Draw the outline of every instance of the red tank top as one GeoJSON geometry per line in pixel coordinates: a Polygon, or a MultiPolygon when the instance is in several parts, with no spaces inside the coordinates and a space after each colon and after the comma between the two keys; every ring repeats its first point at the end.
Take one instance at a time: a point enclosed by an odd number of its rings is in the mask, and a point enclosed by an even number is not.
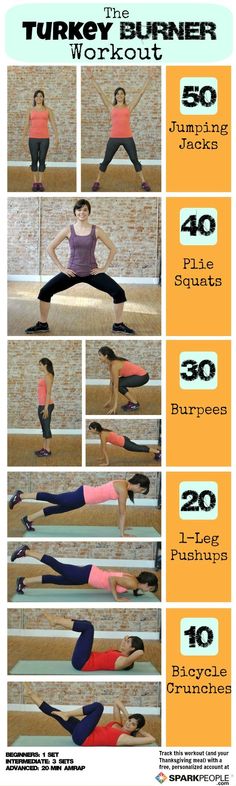
{"type": "Polygon", "coordinates": [[[106,670],[111,671],[115,670],[115,665],[117,658],[121,656],[120,651],[112,650],[101,652],[93,652],[88,659],[82,669],[82,671],[99,671],[106,670]]]}
{"type": "Polygon", "coordinates": [[[125,732],[122,726],[113,720],[105,725],[103,726],[97,726],[91,734],[90,734],[82,745],[85,746],[101,746],[99,747],[108,746],[116,746],[118,740],[121,734],[129,734],[129,732],[125,732]]]}

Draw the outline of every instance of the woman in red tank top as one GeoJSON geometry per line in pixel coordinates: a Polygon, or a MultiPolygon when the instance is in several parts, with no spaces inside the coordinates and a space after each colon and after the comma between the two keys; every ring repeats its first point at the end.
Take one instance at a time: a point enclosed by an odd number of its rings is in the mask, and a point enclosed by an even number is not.
{"type": "Polygon", "coordinates": [[[129,157],[141,181],[141,188],[145,191],[151,191],[150,187],[144,177],[141,163],[138,159],[137,152],[130,123],[130,117],[145,92],[150,85],[151,81],[155,76],[155,68],[148,68],[149,75],[140,91],[129,105],[126,104],[126,93],[125,89],[121,87],[117,87],[114,92],[114,96],[113,105],[104,93],[95,79],[92,66],[86,69],[88,78],[91,80],[94,86],[111,118],[111,128],[108,142],[106,148],[104,159],[99,166],[98,172],[95,180],[92,186],[92,191],[98,191],[100,187],[100,181],[102,173],[105,172],[108,166],[112,160],[119,147],[123,146],[129,157]]]}
{"type": "Polygon", "coordinates": [[[43,90],[36,90],[33,99],[33,108],[28,112],[26,121],[23,132],[23,143],[27,135],[29,142],[29,148],[31,156],[31,170],[33,174],[33,180],[32,191],[44,191],[43,180],[43,173],[45,170],[45,163],[49,145],[49,134],[48,123],[51,124],[54,134],[56,148],[58,145],[58,133],[56,124],[52,110],[44,104],[44,100],[45,96],[43,90]]]}
{"type": "Polygon", "coordinates": [[[126,436],[117,434],[117,433],[102,427],[100,423],[94,421],[89,424],[88,431],[98,436],[100,440],[101,452],[101,458],[98,463],[109,465],[109,458],[106,447],[107,444],[118,446],[128,451],[135,452],[149,453],[154,456],[155,460],[160,460],[161,451],[160,448],[153,448],[142,444],[138,444],[132,441],[126,436]]]}
{"type": "Polygon", "coordinates": [[[99,361],[108,366],[110,378],[110,398],[104,405],[108,410],[107,415],[116,414],[118,406],[118,393],[122,394],[126,398],[128,403],[120,407],[125,411],[136,410],[141,406],[135,397],[129,392],[128,388],[134,388],[144,386],[149,380],[149,375],[146,370],[132,361],[128,361],[126,358],[117,356],[113,350],[107,346],[102,346],[98,352],[99,361]]]}
{"type": "Polygon", "coordinates": [[[52,435],[50,426],[52,413],[54,409],[54,404],[52,398],[52,390],[54,379],[54,371],[52,362],[47,358],[42,358],[39,362],[39,369],[42,376],[41,377],[38,383],[38,416],[42,430],[43,440],[43,447],[39,450],[35,451],[35,455],[41,458],[46,458],[51,455],[51,449],[50,447],[52,435]]]}
{"type": "Polygon", "coordinates": [[[73,742],[79,746],[101,747],[120,746],[136,746],[152,744],[156,742],[155,738],[150,734],[143,731],[145,720],[144,716],[140,713],[135,713],[129,714],[125,706],[121,700],[115,700],[113,707],[113,720],[103,725],[98,725],[100,719],[104,711],[104,707],[101,702],[97,702],[79,707],[67,712],[53,707],[46,702],[26,684],[25,687],[25,697],[30,696],[32,702],[36,704],[43,713],[55,719],[72,737],[73,742]]]}

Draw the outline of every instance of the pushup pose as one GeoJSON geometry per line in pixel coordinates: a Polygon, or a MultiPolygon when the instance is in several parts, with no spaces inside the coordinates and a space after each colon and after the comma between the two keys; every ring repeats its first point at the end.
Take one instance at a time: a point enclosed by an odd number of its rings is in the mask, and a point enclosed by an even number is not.
{"type": "Polygon", "coordinates": [[[145,191],[151,191],[150,187],[143,175],[142,165],[138,159],[136,147],[130,123],[130,118],[131,114],[138,104],[151,82],[155,75],[155,69],[149,68],[149,75],[140,91],[129,105],[126,102],[126,93],[125,89],[121,87],[117,87],[114,92],[113,106],[95,79],[93,70],[90,66],[87,70],[87,74],[94,86],[111,118],[111,128],[103,161],[100,163],[96,179],[92,187],[92,191],[98,191],[100,187],[100,181],[102,173],[104,173],[112,160],[119,147],[123,146],[133,165],[141,181],[141,188],[145,191]]]}
{"type": "Polygon", "coordinates": [[[99,360],[107,366],[109,370],[110,380],[110,399],[103,405],[108,408],[108,415],[116,414],[118,406],[118,393],[122,394],[127,400],[127,404],[123,405],[122,408],[125,412],[138,409],[140,405],[136,398],[129,392],[129,388],[136,388],[145,385],[149,380],[149,374],[145,369],[123,357],[117,356],[113,350],[109,346],[104,346],[99,349],[98,355],[99,360]]]}
{"type": "Polygon", "coordinates": [[[50,134],[48,124],[50,123],[54,132],[55,138],[55,145],[58,146],[58,133],[56,124],[52,110],[46,106],[44,100],[45,96],[43,90],[36,90],[33,97],[33,107],[28,113],[23,132],[23,142],[28,135],[29,141],[29,147],[31,158],[31,170],[33,174],[33,180],[32,191],[44,191],[43,178],[43,174],[46,168],[45,163],[50,141],[50,134]]]}
{"type": "Polygon", "coordinates": [[[138,576],[129,573],[110,570],[105,570],[92,564],[81,566],[61,562],[48,554],[44,554],[24,544],[17,548],[13,553],[11,557],[11,561],[24,558],[28,551],[30,556],[45,565],[50,567],[55,573],[45,574],[37,576],[17,578],[16,588],[17,594],[24,594],[24,590],[36,583],[44,584],[54,584],[62,586],[69,586],[73,585],[77,586],[88,585],[94,589],[101,589],[111,593],[115,601],[127,600],[127,598],[120,598],[120,594],[125,593],[130,589],[136,597],[140,593],[151,592],[156,593],[158,586],[158,581],[155,573],[148,571],[141,571],[138,576]]]}
{"type": "Polygon", "coordinates": [[[153,448],[142,444],[138,444],[130,440],[127,436],[121,435],[111,430],[102,427],[100,423],[94,421],[89,424],[89,430],[91,433],[99,436],[101,449],[101,459],[99,463],[109,465],[109,459],[106,446],[108,444],[120,447],[127,451],[143,453],[149,453],[154,456],[154,460],[160,460],[161,450],[160,448],[153,448]]]}
{"type": "Polygon", "coordinates": [[[113,720],[102,726],[98,726],[99,721],[104,711],[104,707],[102,703],[98,702],[94,702],[88,705],[79,707],[70,712],[61,711],[42,700],[40,696],[29,689],[28,684],[25,687],[25,696],[29,695],[32,700],[39,708],[42,712],[56,720],[71,736],[74,743],[80,746],[134,746],[151,744],[155,742],[155,738],[151,735],[141,730],[145,724],[145,719],[142,714],[136,713],[129,715],[127,709],[120,700],[116,700],[113,706],[113,720]]]}
{"type": "Polygon", "coordinates": [[[60,272],[46,283],[40,290],[38,297],[40,306],[40,318],[38,322],[24,331],[28,334],[46,333],[50,330],[47,322],[51,299],[54,295],[66,290],[80,283],[85,283],[94,288],[107,294],[113,299],[114,321],[112,329],[113,333],[134,334],[135,331],[122,322],[122,316],[126,297],[124,289],[112,278],[106,272],[113,259],[116,252],[116,247],[103,229],[89,222],[91,206],[87,199],[81,199],[76,202],[73,210],[76,222],[66,226],[57,234],[48,247],[49,256],[60,272]],[[67,238],[70,250],[70,256],[66,268],[61,262],[55,251],[67,238]],[[96,245],[98,240],[108,249],[109,253],[105,264],[98,266],[95,254],[96,245]]]}
{"type": "Polygon", "coordinates": [[[82,485],[74,491],[57,494],[53,494],[42,491],[31,493],[24,493],[20,490],[16,490],[10,499],[9,504],[10,511],[19,503],[24,500],[30,500],[45,501],[50,503],[50,507],[45,507],[36,512],[23,517],[21,520],[23,524],[28,531],[34,531],[33,522],[39,518],[46,517],[51,515],[64,514],[67,512],[78,509],[86,505],[94,505],[111,500],[117,500],[119,511],[119,519],[118,524],[121,536],[125,536],[126,512],[126,505],[129,498],[134,503],[134,494],[140,494],[147,495],[149,490],[150,482],[148,476],[137,473],[128,480],[122,479],[113,480],[99,486],[94,486],[82,485]]]}

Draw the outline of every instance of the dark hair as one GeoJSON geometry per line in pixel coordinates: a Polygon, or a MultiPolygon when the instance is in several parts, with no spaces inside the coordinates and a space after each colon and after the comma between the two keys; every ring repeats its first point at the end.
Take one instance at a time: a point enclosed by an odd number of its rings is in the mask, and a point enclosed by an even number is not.
{"type": "Polygon", "coordinates": [[[46,366],[48,372],[52,374],[54,377],[54,371],[52,361],[47,358],[41,358],[39,362],[46,366]]]}
{"type": "MultiPolygon", "coordinates": [[[[145,489],[144,495],[147,495],[149,491],[150,483],[150,482],[149,478],[145,475],[140,473],[137,473],[129,479],[129,483],[139,484],[142,488],[146,488],[145,489]]],[[[129,490],[128,493],[130,499],[134,504],[134,492],[129,490]]]]}
{"type": "Polygon", "coordinates": [[[75,204],[73,210],[75,216],[76,209],[77,210],[78,210],[82,208],[83,206],[87,206],[90,215],[91,211],[91,205],[89,201],[85,199],[81,198],[75,204]]]}
{"type": "Polygon", "coordinates": [[[110,347],[106,346],[102,346],[98,351],[98,353],[103,355],[103,356],[109,358],[107,359],[111,361],[116,360],[126,360],[126,358],[118,356],[115,353],[110,347]]]}
{"type": "Polygon", "coordinates": [[[124,88],[122,87],[117,87],[115,91],[114,92],[114,96],[113,105],[114,107],[117,103],[117,99],[116,98],[118,91],[122,91],[124,95],[124,103],[126,103],[126,92],[124,88]]]}
{"type": "MultiPolygon", "coordinates": [[[[131,636],[129,637],[131,640],[133,653],[134,652],[138,650],[142,650],[144,653],[144,645],[143,641],[140,637],[136,636],[131,636]]],[[[126,670],[128,670],[133,669],[134,665],[134,663],[133,663],[123,669],[126,670]]]]}
{"type": "Polygon", "coordinates": [[[135,718],[133,719],[137,720],[137,729],[131,733],[130,737],[131,736],[135,737],[138,732],[145,724],[145,719],[143,715],[139,713],[133,713],[133,714],[128,716],[129,719],[135,718]]]}
{"type": "Polygon", "coordinates": [[[93,429],[99,434],[100,434],[104,431],[109,432],[112,430],[104,428],[97,422],[95,421],[89,424],[89,430],[93,429]]]}
{"type": "Polygon", "coordinates": [[[39,89],[35,91],[34,94],[33,98],[34,100],[33,106],[37,105],[36,104],[36,100],[35,100],[38,94],[42,94],[43,98],[43,102],[42,102],[44,106],[44,100],[45,94],[44,96],[44,91],[40,89],[39,89]]]}
{"type": "MultiPolygon", "coordinates": [[[[148,571],[142,571],[136,578],[139,583],[148,583],[149,586],[154,588],[155,593],[156,592],[158,588],[158,580],[155,574],[148,571]]],[[[139,592],[138,588],[137,590],[133,590],[133,594],[138,597],[139,592]]]]}

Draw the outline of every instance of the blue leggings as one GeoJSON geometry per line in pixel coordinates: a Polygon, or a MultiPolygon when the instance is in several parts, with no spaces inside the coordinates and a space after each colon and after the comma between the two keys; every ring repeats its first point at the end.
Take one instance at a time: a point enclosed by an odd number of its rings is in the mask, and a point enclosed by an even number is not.
{"type": "Polygon", "coordinates": [[[84,620],[73,620],[73,631],[81,632],[81,635],[77,641],[72,655],[71,661],[74,668],[78,670],[81,670],[87,661],[91,654],[93,644],[94,636],[94,627],[91,622],[84,620]]]}
{"type": "Polygon", "coordinates": [[[44,516],[62,514],[69,511],[83,507],[85,504],[83,486],[81,486],[74,491],[70,492],[66,492],[58,494],[53,494],[45,492],[38,492],[36,495],[36,500],[40,500],[49,502],[53,503],[54,506],[47,507],[43,509],[44,516]]]}
{"type": "Polygon", "coordinates": [[[104,706],[98,702],[93,702],[92,704],[86,705],[82,708],[83,710],[84,718],[80,720],[72,715],[70,716],[68,720],[64,720],[60,715],[53,714],[58,712],[57,708],[53,707],[47,703],[43,701],[39,708],[44,713],[54,718],[64,729],[70,733],[75,744],[82,745],[97,725],[104,711],[104,706]]]}
{"type": "Polygon", "coordinates": [[[55,576],[50,574],[42,576],[42,583],[49,583],[63,585],[83,585],[88,583],[92,565],[78,566],[61,562],[49,555],[45,554],[41,559],[41,563],[48,565],[59,574],[55,576]]]}

